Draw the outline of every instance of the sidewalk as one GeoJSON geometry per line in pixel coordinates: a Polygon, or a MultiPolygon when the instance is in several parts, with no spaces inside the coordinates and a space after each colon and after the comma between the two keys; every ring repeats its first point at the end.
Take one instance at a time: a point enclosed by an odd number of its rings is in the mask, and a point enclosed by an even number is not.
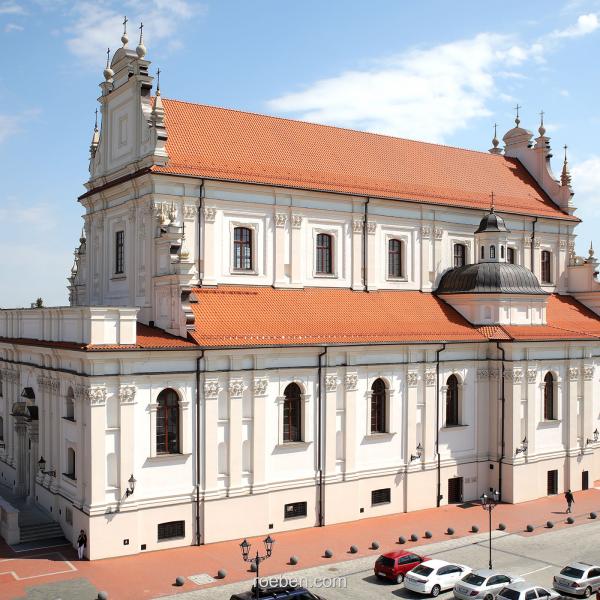
{"type": "MultiPolygon", "coordinates": [[[[29,588],[67,580],[84,579],[97,589],[108,591],[110,600],[134,600],[160,597],[252,578],[252,574],[242,560],[238,539],[199,547],[195,546],[90,562],[77,560],[74,550],[70,547],[15,555],[4,543],[0,542],[0,598],[12,599],[25,597],[29,588]],[[174,587],[175,577],[205,574],[215,577],[219,569],[227,570],[227,578],[200,587],[188,579],[183,587],[174,587]],[[9,570],[21,577],[26,573],[29,579],[16,580],[9,570]]],[[[383,551],[400,548],[397,542],[400,534],[408,539],[413,532],[419,536],[419,541],[406,543],[403,548],[421,545],[426,529],[433,534],[431,542],[439,542],[450,539],[445,530],[451,526],[455,531],[454,538],[470,535],[471,526],[476,525],[482,533],[487,531],[488,515],[477,503],[468,507],[454,505],[316,528],[273,534],[275,541],[272,558],[261,564],[261,576],[370,556],[374,557],[383,551]],[[291,568],[288,562],[291,555],[299,556],[299,565],[291,568]],[[321,556],[326,548],[333,550],[333,558],[326,559],[321,556]],[[373,541],[379,542],[380,550],[368,549],[373,541]],[[358,546],[357,554],[349,554],[351,544],[358,546]]],[[[589,512],[600,511],[600,489],[576,493],[574,509],[575,525],[566,524],[565,503],[562,494],[516,505],[500,505],[492,512],[493,527],[504,522],[507,531],[521,535],[537,535],[549,530],[544,528],[546,521],[552,520],[556,527],[570,527],[589,522],[589,512]],[[528,523],[537,527],[531,534],[524,531],[528,523]]],[[[253,547],[263,550],[262,541],[263,537],[249,539],[253,547]]]]}

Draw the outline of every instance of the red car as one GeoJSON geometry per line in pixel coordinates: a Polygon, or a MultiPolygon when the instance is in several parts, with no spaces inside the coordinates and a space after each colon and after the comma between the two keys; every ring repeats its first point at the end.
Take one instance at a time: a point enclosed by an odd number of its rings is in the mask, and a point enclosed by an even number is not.
{"type": "Polygon", "coordinates": [[[397,583],[402,583],[404,579],[405,574],[421,563],[430,559],[407,551],[394,551],[381,555],[376,561],[374,567],[374,572],[377,577],[388,579],[397,583]]]}

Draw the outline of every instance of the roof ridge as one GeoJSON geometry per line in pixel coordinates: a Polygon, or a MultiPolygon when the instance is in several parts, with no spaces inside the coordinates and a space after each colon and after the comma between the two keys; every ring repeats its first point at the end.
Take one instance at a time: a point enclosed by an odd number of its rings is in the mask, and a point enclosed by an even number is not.
{"type": "Polygon", "coordinates": [[[174,102],[191,106],[196,106],[216,109],[216,110],[239,113],[294,123],[298,123],[307,125],[357,133],[372,136],[397,140],[401,140],[417,144],[423,144],[437,147],[457,150],[465,152],[470,152],[490,157],[492,159],[503,159],[512,163],[517,159],[498,154],[491,154],[485,150],[478,150],[470,148],[415,139],[406,137],[396,136],[389,134],[373,132],[311,121],[263,113],[255,111],[225,107],[212,104],[192,102],[173,98],[166,98],[161,95],[163,102],[174,102]]]}

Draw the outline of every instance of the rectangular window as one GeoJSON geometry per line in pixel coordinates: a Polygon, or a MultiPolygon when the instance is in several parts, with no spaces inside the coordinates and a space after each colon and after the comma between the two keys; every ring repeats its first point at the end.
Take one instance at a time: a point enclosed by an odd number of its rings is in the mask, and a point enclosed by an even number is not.
{"type": "Polygon", "coordinates": [[[115,238],[115,274],[124,274],[124,231],[116,231],[115,238]]]}
{"type": "Polygon", "coordinates": [[[551,470],[547,472],[547,495],[556,495],[558,492],[558,470],[551,470]]]}
{"type": "Polygon", "coordinates": [[[460,267],[465,266],[466,262],[466,246],[463,244],[454,244],[454,267],[460,267]]]}
{"type": "Polygon", "coordinates": [[[507,262],[511,264],[515,264],[515,249],[508,246],[507,251],[507,262]]]}
{"type": "Polygon", "coordinates": [[[541,275],[542,283],[551,283],[551,253],[548,251],[541,251],[541,275]]]}
{"type": "Polygon", "coordinates": [[[287,519],[299,517],[303,517],[307,516],[307,502],[297,502],[284,505],[284,519],[287,519]]]}
{"type": "Polygon", "coordinates": [[[318,234],[316,240],[316,274],[326,274],[330,275],[333,274],[333,239],[331,235],[327,234],[318,234]]]}
{"type": "Polygon", "coordinates": [[[391,502],[391,488],[385,488],[383,489],[373,490],[371,494],[371,501],[372,505],[386,504],[391,502]]]}
{"type": "Polygon", "coordinates": [[[185,537],[185,521],[173,521],[171,522],[162,523],[158,525],[158,540],[165,540],[185,537]]]}

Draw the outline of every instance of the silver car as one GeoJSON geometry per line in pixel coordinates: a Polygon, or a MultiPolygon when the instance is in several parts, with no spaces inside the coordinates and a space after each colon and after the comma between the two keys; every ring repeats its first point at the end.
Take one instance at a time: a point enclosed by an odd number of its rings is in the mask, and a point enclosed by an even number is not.
{"type": "Polygon", "coordinates": [[[497,600],[556,600],[561,597],[559,593],[552,589],[548,589],[531,583],[526,581],[518,581],[502,588],[497,595],[497,600]]]}
{"type": "Polygon", "coordinates": [[[453,589],[454,597],[460,600],[471,600],[476,599],[493,600],[498,592],[504,587],[518,581],[524,581],[519,577],[510,575],[487,569],[481,569],[472,572],[466,575],[459,581],[455,585],[453,589]]]}
{"type": "Polygon", "coordinates": [[[600,567],[595,565],[591,565],[587,563],[577,562],[570,564],[562,569],[558,575],[554,576],[553,583],[553,587],[559,591],[588,598],[593,592],[600,589],[600,567]]]}

